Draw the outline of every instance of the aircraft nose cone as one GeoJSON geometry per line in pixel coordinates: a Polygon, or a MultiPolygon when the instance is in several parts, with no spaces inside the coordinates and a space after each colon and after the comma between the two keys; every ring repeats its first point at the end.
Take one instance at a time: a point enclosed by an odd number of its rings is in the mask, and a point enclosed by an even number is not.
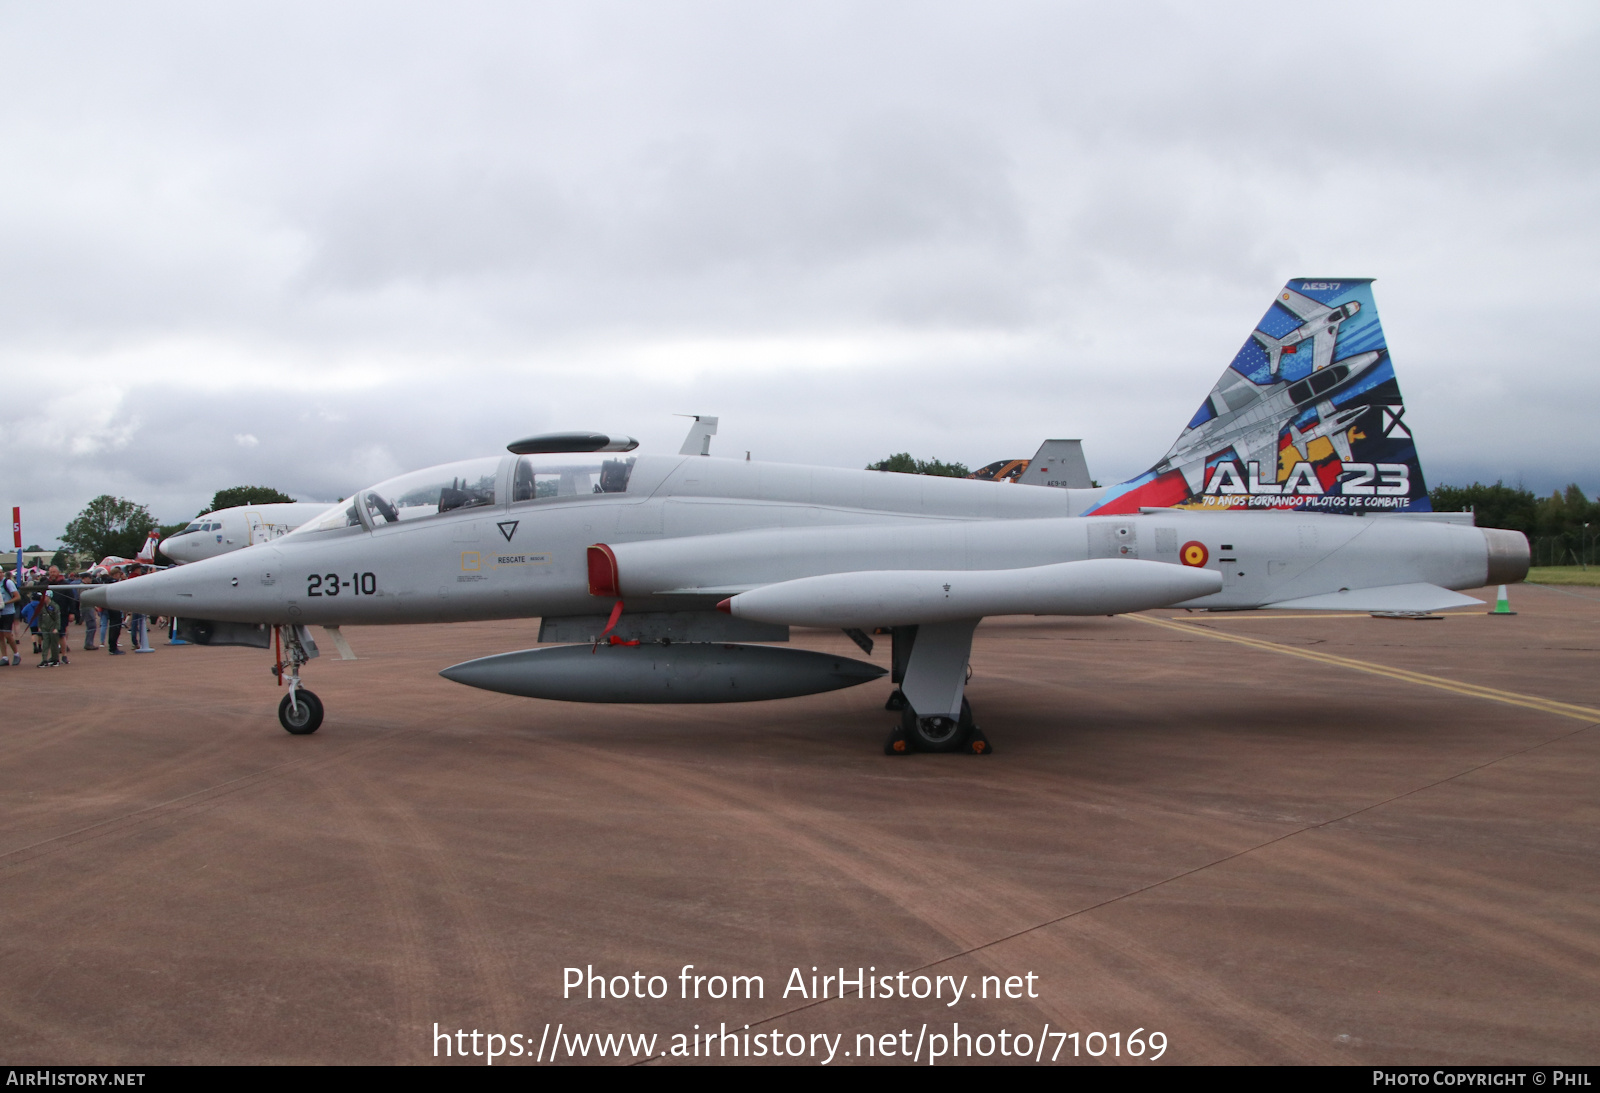
{"type": "Polygon", "coordinates": [[[492,690],[502,689],[497,684],[502,682],[500,677],[505,673],[494,670],[483,662],[489,658],[482,658],[478,660],[465,662],[445,668],[439,672],[440,676],[457,683],[492,690]]]}
{"type": "Polygon", "coordinates": [[[839,658],[834,667],[834,671],[838,678],[845,681],[844,686],[850,686],[873,681],[887,674],[887,670],[876,665],[850,658],[839,658]]]}
{"type": "Polygon", "coordinates": [[[106,596],[108,589],[103,586],[91,586],[78,593],[78,599],[82,605],[93,608],[104,608],[106,604],[106,596]]]}

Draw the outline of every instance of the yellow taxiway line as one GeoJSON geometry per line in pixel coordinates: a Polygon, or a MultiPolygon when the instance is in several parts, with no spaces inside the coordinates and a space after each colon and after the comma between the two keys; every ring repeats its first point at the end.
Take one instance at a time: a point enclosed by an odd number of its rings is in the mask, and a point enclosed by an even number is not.
{"type": "Polygon", "coordinates": [[[1175,621],[1209,622],[1228,621],[1251,621],[1285,619],[1306,619],[1392,617],[1401,619],[1412,618],[1446,618],[1480,614],[1484,612],[1458,612],[1454,614],[1433,613],[1413,616],[1401,615],[1391,616],[1375,615],[1371,612],[1296,614],[1274,614],[1252,610],[1239,612],[1208,612],[1203,615],[1186,615],[1170,616],[1175,621]]]}
{"type": "Polygon", "coordinates": [[[1539,697],[1459,682],[1425,674],[1316,651],[1288,646],[1256,638],[1216,632],[1187,622],[1136,614],[1128,614],[1120,617],[1185,633],[1199,633],[1216,640],[1246,645],[1254,648],[1443,690],[1466,696],[1519,706],[1574,719],[1600,721],[1600,710],[1539,697]]]}

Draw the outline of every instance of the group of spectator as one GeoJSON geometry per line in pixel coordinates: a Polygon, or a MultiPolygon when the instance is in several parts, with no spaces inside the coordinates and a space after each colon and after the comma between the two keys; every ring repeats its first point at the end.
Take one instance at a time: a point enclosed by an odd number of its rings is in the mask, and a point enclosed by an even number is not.
{"type": "Polygon", "coordinates": [[[84,628],[83,651],[106,649],[110,655],[125,655],[119,645],[126,624],[134,653],[152,653],[148,638],[148,619],[139,613],[125,618],[123,612],[83,606],[74,586],[112,583],[137,577],[145,570],[137,564],[110,570],[96,566],[77,574],[64,574],[54,565],[30,582],[26,575],[20,585],[10,573],[0,578],[0,667],[21,665],[22,661],[17,634],[19,624],[26,627],[41,668],[69,664],[69,628],[74,622],[84,628]]]}

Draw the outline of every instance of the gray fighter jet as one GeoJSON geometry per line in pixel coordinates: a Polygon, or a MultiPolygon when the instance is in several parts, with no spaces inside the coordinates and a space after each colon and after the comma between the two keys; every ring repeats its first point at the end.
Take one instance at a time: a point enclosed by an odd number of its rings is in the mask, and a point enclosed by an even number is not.
{"type": "Polygon", "coordinates": [[[1278,376],[1282,355],[1295,354],[1306,340],[1312,340],[1313,371],[1320,371],[1331,363],[1338,332],[1342,323],[1360,311],[1360,302],[1352,300],[1334,307],[1329,307],[1286,286],[1279,295],[1277,304],[1303,321],[1301,325],[1281,338],[1275,338],[1256,328],[1251,336],[1267,351],[1271,376],[1278,376]]]}
{"type": "MultiPolygon", "coordinates": [[[[171,570],[81,592],[84,604],[180,617],[192,642],[276,649],[282,727],[295,734],[314,732],[323,721],[323,704],[301,683],[302,669],[319,653],[310,626],[319,624],[346,656],[341,626],[539,617],[541,646],[446,666],[441,674],[465,685],[536,698],[596,702],[724,702],[784,698],[892,677],[891,707],[902,712],[886,751],[988,751],[964,694],[972,637],[980,619],[999,614],[1103,615],[1162,607],[1424,611],[1479,602],[1452,591],[1521,579],[1529,552],[1521,534],[1472,527],[1470,515],[1443,517],[1145,509],[1114,515],[1083,515],[1112,493],[1101,489],[1019,489],[1007,483],[721,459],[703,455],[710,436],[703,428],[689,454],[631,456],[632,441],[603,434],[553,434],[514,442],[509,453],[430,468],[374,485],[280,539],[171,570]],[[870,657],[876,628],[891,632],[890,670],[849,657],[783,648],[792,625],[843,629],[870,657]]],[[[1196,458],[1281,421],[1298,405],[1324,398],[1377,361],[1373,352],[1331,366],[1295,384],[1223,387],[1221,425],[1193,447],[1196,458]]]]}
{"type": "Polygon", "coordinates": [[[1318,421],[1303,431],[1291,423],[1288,428],[1292,443],[1303,459],[1309,459],[1309,443],[1320,438],[1328,439],[1341,460],[1349,463],[1353,457],[1348,431],[1360,417],[1370,410],[1370,406],[1365,405],[1336,409],[1330,400],[1318,403],[1318,421]]]}
{"type": "Polygon", "coordinates": [[[1271,456],[1275,467],[1278,438],[1283,427],[1310,405],[1319,404],[1323,431],[1312,429],[1305,436],[1331,435],[1335,427],[1327,423],[1341,418],[1332,408],[1331,397],[1360,378],[1380,360],[1382,353],[1373,350],[1353,356],[1293,383],[1284,381],[1260,386],[1230,367],[1210,395],[1214,416],[1196,426],[1186,429],[1154,469],[1159,473],[1178,468],[1193,493],[1203,488],[1206,461],[1211,457],[1232,448],[1242,463],[1261,459],[1263,455],[1271,456]]]}

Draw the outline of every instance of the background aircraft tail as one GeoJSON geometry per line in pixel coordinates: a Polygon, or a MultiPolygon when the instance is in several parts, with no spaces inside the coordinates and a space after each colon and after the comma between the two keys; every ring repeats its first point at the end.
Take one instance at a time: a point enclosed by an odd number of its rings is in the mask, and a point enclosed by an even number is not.
{"type": "Polygon", "coordinates": [[[1146,472],[1112,488],[1086,515],[1132,513],[1145,506],[1215,510],[1281,508],[1341,514],[1431,511],[1427,489],[1368,279],[1295,279],[1286,284],[1166,455],[1146,472]]]}

